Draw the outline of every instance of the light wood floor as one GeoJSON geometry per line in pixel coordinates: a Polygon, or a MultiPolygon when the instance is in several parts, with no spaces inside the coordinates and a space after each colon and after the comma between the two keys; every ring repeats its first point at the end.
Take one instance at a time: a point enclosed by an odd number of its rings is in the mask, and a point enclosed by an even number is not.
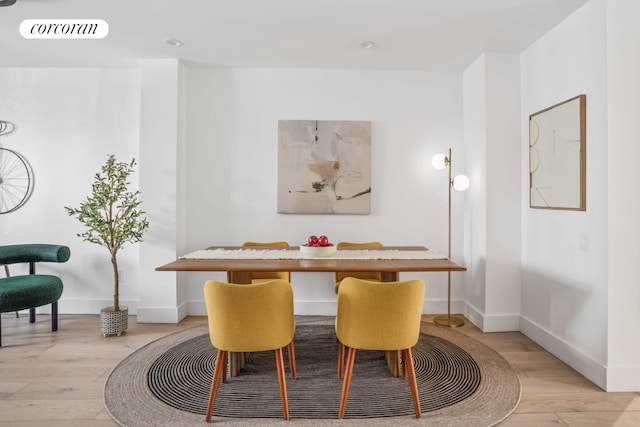
{"type": "MultiPolygon", "coordinates": [[[[99,316],[77,315],[61,315],[58,332],[50,332],[49,316],[39,316],[36,324],[29,324],[27,315],[17,319],[13,313],[3,313],[2,318],[3,345],[0,349],[0,426],[102,427],[118,425],[109,417],[103,406],[103,386],[110,372],[125,356],[148,343],[167,334],[207,322],[204,317],[189,317],[178,325],[154,324],[137,324],[134,317],[130,317],[129,328],[122,336],[103,338],[100,332],[99,316]]],[[[522,398],[517,410],[499,425],[502,427],[587,426],[640,426],[640,393],[606,393],[520,333],[498,333],[484,334],[468,322],[458,330],[494,348],[516,368],[522,384],[522,398]]],[[[423,321],[431,321],[432,316],[425,316],[423,321]]]]}

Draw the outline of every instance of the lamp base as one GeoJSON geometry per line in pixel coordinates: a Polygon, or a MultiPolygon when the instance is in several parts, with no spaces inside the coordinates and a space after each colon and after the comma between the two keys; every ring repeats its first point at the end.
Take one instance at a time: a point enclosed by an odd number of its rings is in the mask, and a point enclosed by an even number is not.
{"type": "Polygon", "coordinates": [[[448,326],[454,328],[462,326],[466,323],[461,319],[456,317],[450,316],[440,316],[433,319],[434,323],[441,325],[448,326]]]}

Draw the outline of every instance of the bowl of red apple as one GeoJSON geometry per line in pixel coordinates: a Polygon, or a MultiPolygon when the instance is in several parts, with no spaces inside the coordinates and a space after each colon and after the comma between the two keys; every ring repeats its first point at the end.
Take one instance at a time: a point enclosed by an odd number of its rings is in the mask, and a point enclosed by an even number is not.
{"type": "Polygon", "coordinates": [[[317,236],[312,234],[308,239],[307,243],[300,246],[300,251],[302,256],[307,257],[328,257],[334,255],[336,252],[336,246],[332,243],[330,243],[328,238],[323,235],[317,236]]]}

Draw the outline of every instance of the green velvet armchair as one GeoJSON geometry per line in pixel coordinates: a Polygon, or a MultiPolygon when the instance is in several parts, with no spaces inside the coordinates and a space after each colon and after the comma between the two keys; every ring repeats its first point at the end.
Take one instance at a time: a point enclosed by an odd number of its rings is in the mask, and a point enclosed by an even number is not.
{"type": "MultiPolygon", "coordinates": [[[[0,313],[11,312],[29,309],[30,315],[30,323],[34,323],[36,314],[35,309],[40,306],[51,304],[51,330],[56,331],[58,327],[58,302],[63,290],[63,282],[56,276],[50,275],[36,274],[36,264],[40,262],[53,262],[62,263],[67,261],[70,257],[70,250],[67,246],[47,244],[20,244],[0,246],[0,265],[5,265],[20,263],[29,263],[29,274],[0,278],[0,313]]],[[[1,316],[0,319],[0,346],[2,345],[1,334],[1,316]]]]}

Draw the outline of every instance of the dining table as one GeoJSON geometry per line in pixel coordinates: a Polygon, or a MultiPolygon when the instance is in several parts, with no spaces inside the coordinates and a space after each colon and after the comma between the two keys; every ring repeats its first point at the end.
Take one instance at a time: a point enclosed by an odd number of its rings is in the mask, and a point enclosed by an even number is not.
{"type": "MultiPolygon", "coordinates": [[[[239,284],[251,284],[251,271],[272,272],[284,271],[295,272],[346,272],[379,271],[383,281],[389,282],[398,281],[400,272],[440,272],[465,271],[466,268],[455,263],[442,254],[422,246],[403,246],[361,247],[342,247],[329,256],[311,256],[303,254],[298,246],[285,247],[219,246],[212,246],[205,249],[188,253],[164,265],[157,267],[156,271],[191,272],[226,272],[228,282],[239,284]]],[[[401,376],[400,359],[398,352],[386,352],[387,365],[394,376],[401,376]]],[[[229,358],[229,375],[235,376],[246,360],[242,353],[229,358]]]]}
{"type": "Polygon", "coordinates": [[[159,271],[193,272],[216,271],[227,272],[232,283],[251,283],[251,271],[338,272],[379,271],[383,273],[383,281],[397,281],[399,272],[427,272],[466,271],[466,268],[455,263],[444,256],[423,246],[386,246],[364,249],[360,247],[342,247],[332,256],[307,257],[301,254],[298,246],[285,247],[212,246],[203,250],[191,252],[155,269],[159,271]]]}

